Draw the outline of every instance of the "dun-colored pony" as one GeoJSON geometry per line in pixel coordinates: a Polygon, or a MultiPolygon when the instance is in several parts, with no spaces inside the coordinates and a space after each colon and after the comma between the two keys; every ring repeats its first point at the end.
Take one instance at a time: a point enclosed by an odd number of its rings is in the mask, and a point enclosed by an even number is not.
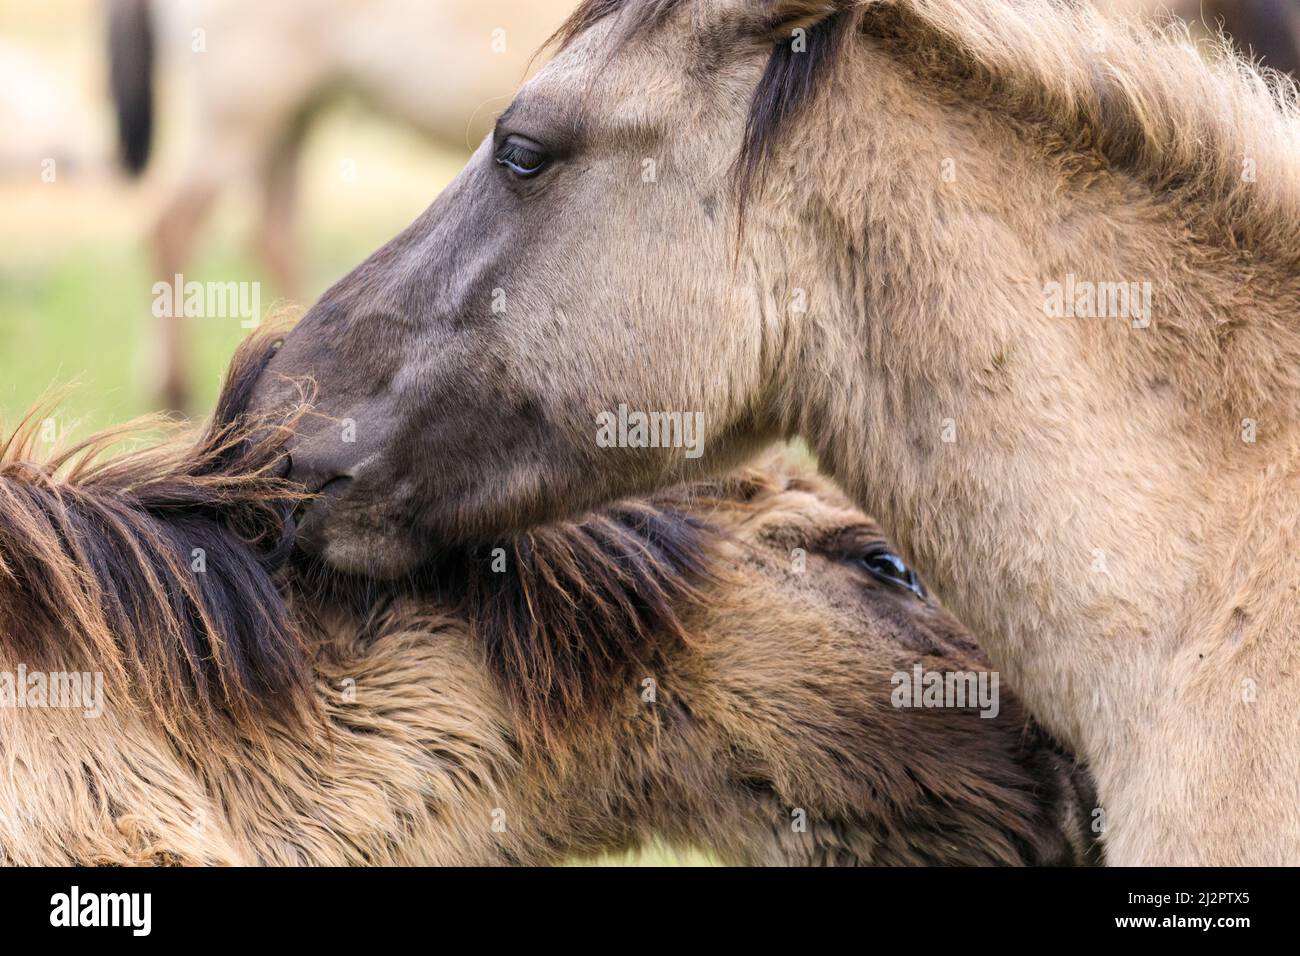
{"type": "MultiPolygon", "coordinates": [[[[588,0],[562,34],[562,51],[524,89],[463,173],[420,219],[322,298],[271,365],[276,373],[315,375],[324,411],[355,423],[355,443],[324,427],[294,445],[295,474],[329,494],[303,530],[332,564],[401,573],[434,541],[478,539],[735,464],[775,438],[801,434],[859,504],[876,516],[1015,682],[1037,717],[1086,756],[1099,780],[1110,859],[1120,863],[1300,863],[1300,523],[1300,125],[1294,85],[1225,54],[1208,63],[1180,29],[1165,33],[1100,20],[1083,6],[1039,0],[588,0]],[[611,449],[599,423],[630,410],[703,423],[702,455],[637,432],[611,449]]],[[[269,376],[262,402],[279,402],[278,374],[269,376]]]]}
{"type": "Polygon", "coordinates": [[[895,708],[895,672],[984,670],[973,642],[888,551],[876,528],[822,481],[772,470],[745,474],[524,535],[500,550],[450,552],[399,590],[322,576],[287,561],[299,491],[280,478],[284,430],[241,418],[239,410],[268,353],[249,350],[237,364],[216,424],[196,449],[179,443],[94,464],[77,452],[62,472],[28,461],[20,435],[0,464],[0,692],[0,702],[15,707],[14,680],[22,665],[21,709],[6,709],[0,732],[0,858],[10,863],[539,864],[639,846],[653,839],[705,848],[726,861],[750,863],[1074,863],[1095,859],[1093,794],[1087,777],[1034,726],[1005,691],[991,720],[969,707],[895,708]],[[75,677],[102,673],[102,696],[75,677]]]}

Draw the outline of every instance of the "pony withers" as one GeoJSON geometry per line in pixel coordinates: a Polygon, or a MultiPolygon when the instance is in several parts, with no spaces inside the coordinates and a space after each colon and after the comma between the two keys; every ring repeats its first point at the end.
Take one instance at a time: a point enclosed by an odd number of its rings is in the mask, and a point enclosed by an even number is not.
{"type": "Polygon", "coordinates": [[[107,454],[127,433],[117,430],[44,464],[30,459],[30,425],[9,441],[0,471],[0,669],[103,673],[104,697],[98,716],[59,706],[14,709],[0,726],[0,850],[7,863],[230,864],[541,864],[662,842],[703,848],[728,863],[1076,863],[1096,860],[1094,800],[1087,774],[1030,721],[1014,696],[1001,689],[995,716],[972,699],[947,706],[898,706],[892,695],[918,664],[928,673],[987,672],[971,637],[932,600],[871,524],[823,480],[772,466],[615,507],[488,546],[448,549],[399,584],[342,577],[293,552],[295,516],[311,502],[284,476],[283,443],[307,410],[280,421],[245,414],[245,398],[275,345],[263,337],[239,352],[214,421],[196,442],[177,438],[139,452],[107,454]]]}

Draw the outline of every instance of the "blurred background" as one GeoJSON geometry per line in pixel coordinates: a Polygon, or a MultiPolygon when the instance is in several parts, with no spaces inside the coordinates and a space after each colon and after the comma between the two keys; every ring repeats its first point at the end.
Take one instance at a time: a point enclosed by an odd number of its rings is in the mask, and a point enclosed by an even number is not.
{"type": "MultiPolygon", "coordinates": [[[[179,271],[189,283],[257,282],[263,316],[308,302],[417,216],[453,177],[521,81],[531,53],[569,9],[567,0],[540,16],[518,16],[501,0],[466,2],[175,0],[118,4],[148,14],[150,37],[121,49],[128,73],[151,58],[153,117],[147,162],[136,177],[123,169],[110,81],[109,0],[0,0],[0,421],[10,425],[52,386],[73,385],[60,404],[60,425],[80,433],[179,403],[165,393],[166,321],[154,314],[154,283],[179,271]],[[293,194],[286,212],[266,193],[293,194]],[[321,18],[333,18],[337,29],[321,29],[321,18]]],[[[239,315],[183,318],[183,405],[199,413],[209,408],[233,345],[248,333],[239,315]]]]}

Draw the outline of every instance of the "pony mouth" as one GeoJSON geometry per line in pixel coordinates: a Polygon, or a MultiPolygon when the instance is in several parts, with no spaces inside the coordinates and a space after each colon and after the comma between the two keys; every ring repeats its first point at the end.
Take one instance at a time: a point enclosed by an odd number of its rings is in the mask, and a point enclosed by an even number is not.
{"type": "Polygon", "coordinates": [[[338,476],[328,480],[318,488],[310,492],[314,497],[321,498],[340,497],[353,482],[353,478],[349,476],[338,476]]]}

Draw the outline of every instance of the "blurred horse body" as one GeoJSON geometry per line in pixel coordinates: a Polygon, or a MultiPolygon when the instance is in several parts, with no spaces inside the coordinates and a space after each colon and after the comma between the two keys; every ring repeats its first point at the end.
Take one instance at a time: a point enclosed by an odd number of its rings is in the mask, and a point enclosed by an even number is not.
{"type": "MultiPolygon", "coordinates": [[[[528,73],[531,58],[572,9],[574,0],[475,0],[278,0],[274,4],[253,0],[112,0],[110,40],[115,95],[125,164],[138,173],[147,161],[152,130],[152,78],[155,60],[184,76],[193,125],[182,175],[169,190],[152,235],[157,274],[167,281],[184,270],[200,229],[222,190],[232,186],[255,183],[260,205],[253,250],[282,294],[297,300],[302,293],[293,227],[296,209],[298,156],[306,133],[319,108],[340,92],[357,93],[372,108],[466,154],[477,143],[528,73]]],[[[163,399],[173,409],[187,405],[183,320],[165,317],[163,399]]]]}
{"type": "Polygon", "coordinates": [[[36,54],[7,40],[0,39],[0,128],[6,132],[0,143],[0,175],[28,178],[39,175],[48,183],[64,170],[94,167],[101,150],[88,112],[78,100],[64,79],[45,65],[36,54]]]}
{"type": "Polygon", "coordinates": [[[1222,33],[1232,39],[1239,51],[1253,60],[1277,71],[1300,76],[1300,0],[1094,0],[1103,12],[1146,19],[1173,14],[1205,33],[1222,33]]]}

